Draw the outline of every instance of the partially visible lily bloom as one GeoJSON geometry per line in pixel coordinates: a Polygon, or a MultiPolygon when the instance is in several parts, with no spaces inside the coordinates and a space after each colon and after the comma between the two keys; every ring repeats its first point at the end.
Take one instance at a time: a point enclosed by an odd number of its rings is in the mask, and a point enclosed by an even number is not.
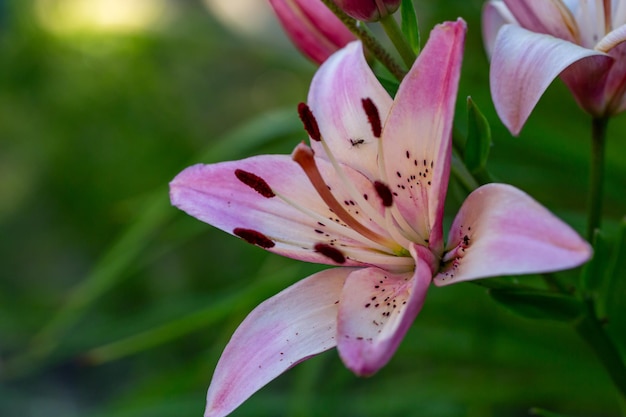
{"type": "Polygon", "coordinates": [[[358,20],[369,22],[378,21],[383,17],[393,13],[400,7],[401,0],[334,0],[335,3],[348,15],[358,20]]]}
{"type": "Polygon", "coordinates": [[[594,117],[607,117],[626,110],[626,5],[626,1],[616,0],[609,1],[561,0],[544,1],[530,0],[490,0],[483,9],[483,35],[488,53],[491,57],[490,82],[494,104],[501,119],[513,134],[518,134],[541,96],[554,79],[559,75],[571,91],[580,107],[594,117]]]}
{"type": "Polygon", "coordinates": [[[312,145],[299,144],[291,155],[262,155],[243,160],[188,167],[171,182],[171,201],[189,214],[267,250],[296,259],[335,266],[301,280],[257,307],[239,326],[221,356],[208,392],[206,417],[224,416],[272,379],[299,362],[336,346],[345,365],[357,375],[372,375],[388,362],[423,305],[429,284],[444,285],[491,276],[545,272],[574,267],[589,259],[591,248],[578,234],[522,191],[504,184],[488,184],[474,191],[461,206],[444,245],[442,222],[451,161],[451,131],[466,29],[465,21],[459,20],[438,25],[414,65],[403,80],[394,100],[389,96],[366,63],[360,42],[353,42],[323,63],[312,81],[307,103],[298,108],[312,145]]]}
{"type": "Polygon", "coordinates": [[[269,0],[274,11],[285,31],[296,47],[306,56],[316,63],[321,64],[332,54],[356,38],[336,16],[319,0],[269,0]]]}

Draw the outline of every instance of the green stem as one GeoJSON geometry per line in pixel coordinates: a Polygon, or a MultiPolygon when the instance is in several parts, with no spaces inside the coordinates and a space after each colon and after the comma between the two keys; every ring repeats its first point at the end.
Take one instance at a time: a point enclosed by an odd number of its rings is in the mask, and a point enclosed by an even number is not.
{"type": "Polygon", "coordinates": [[[621,395],[623,401],[626,401],[626,368],[620,354],[602,326],[595,313],[593,302],[590,298],[586,299],[587,311],[578,323],[575,324],[575,328],[582,339],[588,343],[604,366],[611,379],[621,395]]]}
{"type": "Polygon", "coordinates": [[[455,176],[468,194],[470,193],[481,185],[476,181],[474,177],[467,169],[465,165],[458,155],[454,152],[452,156],[451,163],[451,172],[453,176],[455,176]]]}
{"type": "Polygon", "coordinates": [[[396,21],[393,16],[389,14],[380,19],[380,23],[391,41],[396,48],[407,67],[410,68],[413,64],[416,58],[415,54],[411,47],[408,43],[396,21]]]}
{"type": "Polygon", "coordinates": [[[587,235],[589,241],[593,240],[595,230],[600,227],[601,219],[603,192],[603,185],[606,135],[608,120],[606,116],[592,119],[592,146],[590,176],[589,205],[587,235]]]}
{"type": "Polygon", "coordinates": [[[404,78],[406,72],[377,40],[366,28],[362,27],[352,18],[346,14],[335,4],[333,0],[321,0],[344,24],[355,36],[361,40],[365,48],[392,73],[397,80],[400,81],[404,78]]]}

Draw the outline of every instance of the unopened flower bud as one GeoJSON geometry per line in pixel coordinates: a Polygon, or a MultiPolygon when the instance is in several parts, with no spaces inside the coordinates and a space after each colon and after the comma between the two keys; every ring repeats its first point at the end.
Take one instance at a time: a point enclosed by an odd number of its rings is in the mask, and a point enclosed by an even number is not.
{"type": "Polygon", "coordinates": [[[272,7],[282,26],[293,43],[303,54],[316,63],[320,64],[326,60],[330,55],[356,38],[332,12],[319,0],[269,0],[272,7]]]}
{"type": "Polygon", "coordinates": [[[335,3],[348,15],[358,20],[369,22],[377,21],[386,16],[395,12],[399,8],[401,0],[334,0],[335,3]]]}

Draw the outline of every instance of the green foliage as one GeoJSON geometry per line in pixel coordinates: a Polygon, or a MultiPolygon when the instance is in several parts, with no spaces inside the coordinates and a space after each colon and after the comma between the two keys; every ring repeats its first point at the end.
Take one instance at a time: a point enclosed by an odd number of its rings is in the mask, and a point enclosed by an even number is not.
{"type": "Polygon", "coordinates": [[[491,129],[489,123],[476,104],[471,97],[467,97],[468,130],[464,151],[464,162],[469,171],[474,174],[480,173],[485,170],[491,146],[492,146],[491,129]]]}
{"type": "MultiPolygon", "coordinates": [[[[232,34],[197,2],[178,2],[169,24],[150,31],[126,34],[53,34],[41,28],[33,1],[10,0],[0,22],[0,236],[0,416],[186,417],[202,415],[206,391],[214,367],[231,333],[253,307],[285,286],[316,271],[317,267],[275,257],[186,216],[167,204],[167,183],[185,166],[264,153],[289,153],[304,136],[295,112],[296,104],[304,100],[314,66],[273,42],[232,34]]],[[[431,289],[426,305],[389,365],[373,378],[358,379],[344,368],[333,350],[298,366],[267,386],[232,415],[237,416],[424,416],[433,417],[526,415],[531,404],[573,415],[612,416],[618,412],[610,382],[590,353],[561,322],[525,320],[505,313],[480,286],[463,284],[431,289]]],[[[500,124],[491,105],[480,106],[492,128],[493,144],[489,165],[501,180],[521,187],[580,230],[584,221],[587,146],[578,136],[588,125],[565,88],[557,84],[544,96],[520,138],[512,139],[500,124]]],[[[623,192],[625,142],[618,136],[626,127],[624,117],[611,121],[607,171],[605,233],[613,247],[609,260],[597,259],[589,268],[587,290],[612,294],[606,306],[607,328],[626,353],[624,311],[625,230],[618,221],[626,211],[626,196],[623,192]],[[591,276],[604,273],[606,280],[602,285],[591,276]]],[[[469,28],[460,97],[472,95],[478,103],[489,103],[486,59],[481,48],[479,19],[482,2],[415,2],[425,32],[439,21],[464,16],[469,28]]],[[[574,316],[579,305],[569,297],[532,293],[514,297],[506,288],[538,284],[534,277],[483,280],[493,294],[528,315],[566,319],[574,316]]],[[[403,1],[403,31],[415,49],[419,44],[411,1],[403,1]]],[[[458,126],[479,122],[465,119],[465,103],[460,103],[458,126]]],[[[569,286],[578,285],[576,274],[562,276],[569,286]]],[[[484,147],[474,160],[481,166],[484,147]]]]}
{"type": "Polygon", "coordinates": [[[511,311],[523,317],[534,319],[543,319],[560,321],[565,322],[573,322],[578,319],[583,311],[583,306],[580,301],[573,297],[565,295],[542,291],[530,290],[490,290],[490,294],[493,299],[511,311]]]}
{"type": "Polygon", "coordinates": [[[413,0],[402,0],[401,7],[401,28],[404,35],[408,41],[414,53],[419,54],[421,47],[418,20],[413,3],[413,0]]]}

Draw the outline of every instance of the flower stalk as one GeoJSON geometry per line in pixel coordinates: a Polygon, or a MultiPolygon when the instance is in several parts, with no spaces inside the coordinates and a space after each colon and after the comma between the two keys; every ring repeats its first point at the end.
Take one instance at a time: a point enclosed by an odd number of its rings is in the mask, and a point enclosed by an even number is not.
{"type": "Polygon", "coordinates": [[[356,20],[349,16],[336,5],[333,0],[321,0],[345,25],[355,36],[361,40],[367,51],[373,55],[399,82],[404,78],[406,71],[400,65],[388,52],[365,26],[359,24],[356,20]]]}
{"type": "Polygon", "coordinates": [[[592,119],[592,127],[590,173],[589,206],[587,232],[587,237],[589,241],[593,241],[595,230],[601,227],[601,220],[603,193],[603,186],[606,137],[608,117],[597,117],[592,119]]]}
{"type": "Polygon", "coordinates": [[[407,41],[393,15],[387,15],[380,19],[380,22],[387,35],[397,50],[407,67],[411,67],[416,58],[416,55],[407,41]]]}
{"type": "Polygon", "coordinates": [[[626,368],[620,354],[614,344],[605,331],[595,312],[594,304],[591,298],[585,299],[586,309],[585,313],[581,318],[574,326],[577,332],[584,341],[590,346],[604,366],[613,383],[619,392],[623,401],[626,403],[626,368]]]}

